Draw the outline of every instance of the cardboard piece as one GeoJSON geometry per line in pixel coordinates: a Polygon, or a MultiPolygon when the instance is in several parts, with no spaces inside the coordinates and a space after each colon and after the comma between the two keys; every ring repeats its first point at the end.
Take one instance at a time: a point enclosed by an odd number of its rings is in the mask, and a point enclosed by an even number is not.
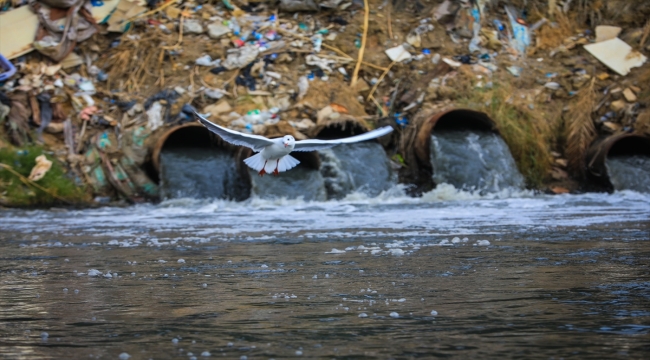
{"type": "Polygon", "coordinates": [[[601,62],[614,71],[623,76],[627,75],[630,71],[631,68],[642,66],[647,61],[647,57],[637,51],[632,49],[632,47],[620,39],[617,38],[612,39],[597,43],[584,45],[584,48],[601,62]]]}
{"type": "Polygon", "coordinates": [[[596,27],[595,31],[596,35],[596,43],[612,39],[618,37],[622,30],[620,27],[604,25],[596,27]]]}
{"type": "MultiPolygon", "coordinates": [[[[32,12],[28,6],[23,6],[0,14],[0,52],[6,59],[13,59],[33,51],[33,44],[38,29],[39,23],[37,15],[32,12]]],[[[92,8],[93,16],[97,22],[102,22],[115,9],[118,4],[118,0],[105,0],[102,6],[92,8]]],[[[47,7],[47,5],[41,3],[41,6],[47,7]]]]}

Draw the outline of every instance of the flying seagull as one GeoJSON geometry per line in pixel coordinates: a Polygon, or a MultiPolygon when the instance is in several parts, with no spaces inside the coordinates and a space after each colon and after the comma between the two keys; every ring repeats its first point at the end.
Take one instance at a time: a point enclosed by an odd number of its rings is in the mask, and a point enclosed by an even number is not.
{"type": "Polygon", "coordinates": [[[235,145],[246,146],[258,153],[244,160],[249,167],[257,171],[260,176],[269,173],[277,175],[281,172],[288,171],[296,166],[301,162],[289,155],[292,151],[307,152],[330,148],[336,145],[354,143],[372,139],[385,135],[393,131],[393,127],[387,126],[359,135],[347,138],[332,140],[324,140],[312,139],[297,141],[290,134],[280,138],[270,139],[262,136],[242,133],[222,127],[211,122],[195,112],[195,115],[201,123],[212,132],[218,135],[225,141],[235,145]]]}

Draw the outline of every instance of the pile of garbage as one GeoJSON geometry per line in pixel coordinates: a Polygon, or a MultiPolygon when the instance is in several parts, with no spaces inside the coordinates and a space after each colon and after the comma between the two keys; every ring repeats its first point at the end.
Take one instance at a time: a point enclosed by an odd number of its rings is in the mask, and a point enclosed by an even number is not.
{"type": "Polygon", "coordinates": [[[516,83],[532,111],[538,106],[571,108],[571,100],[588,86],[597,93],[597,103],[590,116],[598,130],[604,133],[650,131],[650,125],[644,128],[636,121],[646,115],[650,87],[628,74],[647,63],[649,25],[623,31],[620,27],[600,26],[593,29],[579,29],[554,43],[551,38],[568,32],[563,26],[576,5],[560,1],[544,14],[530,15],[528,9],[486,0],[407,1],[285,0],[278,1],[106,0],[32,0],[28,2],[6,2],[0,15],[0,120],[3,124],[0,147],[5,140],[16,146],[41,143],[83,183],[89,185],[98,203],[118,197],[134,202],[158,198],[157,185],[143,169],[151,156],[151,146],[165,129],[193,121],[194,110],[219,124],[240,131],[264,135],[281,125],[292,130],[297,139],[313,136],[312,129],[331,123],[350,121],[362,123],[365,128],[391,123],[397,130],[413,125],[411,119],[428,106],[454,107],[464,91],[487,91],[500,83],[516,83]],[[469,77],[471,87],[457,85],[469,77]]]}

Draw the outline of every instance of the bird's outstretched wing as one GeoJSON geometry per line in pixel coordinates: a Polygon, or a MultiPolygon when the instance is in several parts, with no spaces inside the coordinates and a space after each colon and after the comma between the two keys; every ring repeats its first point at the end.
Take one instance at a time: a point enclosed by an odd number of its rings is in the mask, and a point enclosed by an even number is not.
{"type": "Polygon", "coordinates": [[[332,140],[323,140],[313,139],[297,141],[293,150],[294,151],[304,152],[325,149],[341,144],[354,143],[377,138],[387,134],[393,131],[393,128],[389,126],[385,126],[360,135],[347,138],[332,140]]]}
{"type": "Polygon", "coordinates": [[[194,114],[197,118],[199,122],[212,132],[220,136],[223,140],[232,144],[248,147],[257,152],[262,151],[267,146],[273,144],[273,141],[262,136],[242,133],[222,127],[213,123],[199,115],[198,113],[194,112],[194,114]]]}

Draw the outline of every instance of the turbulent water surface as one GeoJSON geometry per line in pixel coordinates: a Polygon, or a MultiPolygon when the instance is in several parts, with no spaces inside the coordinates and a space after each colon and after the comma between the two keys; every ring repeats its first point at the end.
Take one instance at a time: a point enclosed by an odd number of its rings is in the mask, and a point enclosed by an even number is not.
{"type": "Polygon", "coordinates": [[[161,171],[161,197],[165,199],[188,198],[203,198],[241,200],[248,198],[251,189],[239,176],[233,156],[222,150],[209,148],[169,148],[162,151],[160,155],[161,171]]]}
{"type": "Polygon", "coordinates": [[[472,130],[442,130],[433,132],[431,140],[431,159],[434,172],[434,182],[438,184],[445,183],[453,185],[459,189],[472,190],[477,190],[483,193],[500,191],[504,189],[521,189],[524,184],[524,179],[517,169],[514,160],[502,138],[492,132],[472,130]]]}
{"type": "Polygon", "coordinates": [[[613,186],[617,190],[633,190],[641,192],[650,193],[650,157],[641,155],[620,155],[618,156],[611,156],[607,158],[606,163],[608,170],[608,174],[613,186]]]}
{"type": "Polygon", "coordinates": [[[417,357],[498,358],[646,358],[650,350],[650,195],[626,191],[610,194],[544,196],[525,193],[499,193],[481,197],[444,185],[420,199],[404,197],[397,188],[371,199],[356,192],[339,201],[265,200],[255,197],[244,202],[175,200],[156,205],[86,210],[1,210],[0,218],[0,357],[30,359],[63,358],[141,359],[242,358],[412,358],[417,357]]]}

